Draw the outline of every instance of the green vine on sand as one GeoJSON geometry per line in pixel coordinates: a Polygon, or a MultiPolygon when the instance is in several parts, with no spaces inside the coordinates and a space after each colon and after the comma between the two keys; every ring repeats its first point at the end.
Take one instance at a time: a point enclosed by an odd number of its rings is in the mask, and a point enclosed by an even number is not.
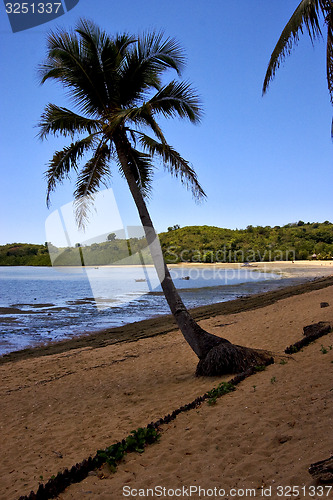
{"type": "Polygon", "coordinates": [[[217,398],[218,398],[230,392],[235,391],[236,388],[232,383],[228,382],[221,382],[218,386],[217,388],[213,388],[213,389],[207,392],[208,400],[208,405],[212,405],[216,404],[217,398]]]}
{"type": "MultiPolygon", "coordinates": [[[[237,375],[229,382],[223,382],[216,388],[198,397],[190,403],[180,407],[164,417],[150,424],[145,428],[140,428],[136,431],[132,431],[130,435],[122,441],[110,446],[104,450],[99,450],[94,457],[90,457],[82,462],[73,466],[70,470],[66,469],[54,476],[45,484],[40,484],[36,493],[32,491],[28,496],[21,496],[19,500],[44,500],[57,497],[62,491],[71,484],[79,482],[86,478],[89,472],[99,467],[106,462],[111,466],[115,468],[127,452],[132,451],[142,452],[147,444],[153,443],[159,439],[159,427],[164,424],[168,424],[173,420],[181,413],[189,411],[196,408],[207,399],[209,404],[214,405],[218,397],[235,390],[235,386],[239,384],[248,377],[265,369],[264,365],[249,368],[249,369],[237,375]]],[[[330,332],[332,327],[324,325],[324,328],[312,335],[287,348],[284,352],[288,353],[297,352],[302,347],[307,345],[314,340],[314,336],[317,338],[330,332]]],[[[286,364],[287,360],[281,360],[279,364],[286,364]]],[[[253,385],[254,392],[257,386],[253,385]]],[[[274,363],[273,360],[268,364],[274,363]]]]}
{"type": "Polygon", "coordinates": [[[167,424],[176,419],[179,414],[197,408],[207,399],[216,398],[235,390],[235,386],[242,382],[244,379],[256,373],[255,367],[252,367],[244,372],[238,374],[229,382],[223,382],[216,388],[196,398],[190,403],[180,407],[156,421],[148,424],[146,428],[140,428],[136,431],[132,431],[128,437],[120,442],[114,444],[104,450],[99,450],[94,457],[90,457],[82,462],[73,466],[70,470],[66,469],[55,477],[51,479],[45,484],[40,484],[36,492],[31,491],[29,495],[25,496],[21,496],[19,500],[45,500],[56,497],[71,484],[79,482],[86,478],[89,472],[101,467],[106,461],[112,470],[116,470],[117,466],[126,453],[130,451],[137,451],[142,452],[145,446],[158,440],[160,436],[159,431],[160,426],[167,424]]]}
{"type": "Polygon", "coordinates": [[[145,428],[139,428],[136,430],[132,430],[129,436],[121,441],[110,446],[103,450],[97,450],[97,456],[109,465],[112,472],[116,471],[117,464],[123,459],[127,452],[134,452],[143,453],[146,446],[155,442],[160,438],[160,436],[155,428],[149,426],[145,428]]]}
{"type": "Polygon", "coordinates": [[[256,372],[260,372],[265,370],[266,368],[266,366],[264,365],[256,365],[254,368],[256,372]]]}

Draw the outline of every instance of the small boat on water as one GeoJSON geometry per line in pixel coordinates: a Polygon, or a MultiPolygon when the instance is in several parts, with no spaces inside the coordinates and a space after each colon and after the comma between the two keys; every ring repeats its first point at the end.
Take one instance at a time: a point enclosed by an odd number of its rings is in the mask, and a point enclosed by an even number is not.
{"type": "Polygon", "coordinates": [[[135,279],[135,282],[146,282],[146,279],[142,278],[138,278],[140,279],[135,279]]]}

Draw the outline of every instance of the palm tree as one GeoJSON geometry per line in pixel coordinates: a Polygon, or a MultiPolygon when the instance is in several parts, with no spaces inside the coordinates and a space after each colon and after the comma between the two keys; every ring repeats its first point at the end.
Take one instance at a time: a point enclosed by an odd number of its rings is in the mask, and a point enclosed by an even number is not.
{"type": "Polygon", "coordinates": [[[166,70],[173,68],[179,75],[184,64],[183,52],[175,40],[166,37],[161,33],[147,33],[137,38],[126,34],[119,34],[112,38],[90,21],[81,20],[74,32],[56,31],[49,34],[47,42],[47,58],[40,68],[41,84],[50,79],[62,83],[78,112],[51,104],[47,105],[39,123],[39,136],[43,139],[51,134],[71,137],[72,142],[61,151],[56,151],[48,166],[46,174],[47,182],[47,203],[51,202],[50,195],[57,185],[73,171],[78,175],[74,194],[78,226],[84,225],[89,214],[89,205],[101,184],[106,184],[111,174],[110,165],[116,162],[122,175],[126,180],[140,217],[165,297],[183,335],[200,360],[196,374],[213,374],[242,371],[251,364],[267,363],[267,354],[231,344],[226,340],[206,332],[194,321],[179,296],[163,258],[161,248],[148,211],[145,199],[151,187],[153,158],[159,157],[168,171],[191,189],[194,196],[199,200],[205,196],[194,171],[189,164],[166,140],[155,116],[186,118],[196,124],[201,118],[200,100],[188,82],[174,80],[162,85],[162,78],[166,70]],[[80,159],[85,161],[80,171],[78,164],[80,159]],[[146,134],[147,129],[153,132],[154,138],[146,134]]]}
{"type": "MultiPolygon", "coordinates": [[[[326,70],[328,88],[332,105],[333,105],[333,4],[332,0],[302,0],[298,6],[283,30],[277,43],[271,55],[263,85],[263,95],[267,92],[269,84],[274,78],[276,71],[287,56],[291,53],[293,46],[298,43],[300,33],[303,34],[303,29],[306,28],[312,42],[322,35],[320,18],[323,17],[325,23],[327,28],[326,70]]],[[[333,119],[332,121],[331,135],[333,139],[333,119]]]]}

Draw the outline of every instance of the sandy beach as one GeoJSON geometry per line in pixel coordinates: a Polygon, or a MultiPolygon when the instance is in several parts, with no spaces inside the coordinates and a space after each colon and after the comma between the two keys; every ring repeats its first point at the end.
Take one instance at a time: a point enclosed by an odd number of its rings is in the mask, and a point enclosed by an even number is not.
{"type": "MultiPolygon", "coordinates": [[[[287,346],[301,339],[304,326],[320,321],[329,321],[333,326],[333,282],[327,281],[315,287],[315,282],[298,287],[295,293],[280,291],[218,305],[198,309],[195,314],[204,328],[237,344],[269,350],[276,354],[276,363],[243,381],[235,391],[218,400],[213,407],[204,402],[199,408],[180,415],[169,425],[163,426],[160,441],[148,447],[144,454],[129,454],[113,474],[105,467],[59,495],[60,499],[123,499],[123,486],[129,489],[152,488],[158,485],[171,489],[193,486],[204,488],[223,488],[226,493],[222,498],[242,498],[241,488],[255,489],[258,498],[263,488],[272,488],[270,498],[279,498],[277,486],[304,486],[304,492],[298,498],[315,498],[308,488],[316,484],[308,472],[309,464],[332,456],[332,390],[333,333],[328,334],[294,355],[281,358],[287,346]],[[230,496],[230,488],[239,488],[238,496],[230,496]],[[329,307],[320,307],[321,302],[329,302],[329,307]]],[[[164,317],[128,326],[127,334],[119,332],[118,344],[111,341],[109,332],[49,346],[7,356],[1,359],[1,407],[2,457],[0,499],[11,500],[37,489],[39,482],[46,482],[51,476],[125,437],[134,429],[154,421],[232,377],[218,378],[196,378],[194,374],[197,360],[170,318],[164,317]]],[[[191,498],[204,498],[203,494],[195,493],[191,498]]]]}

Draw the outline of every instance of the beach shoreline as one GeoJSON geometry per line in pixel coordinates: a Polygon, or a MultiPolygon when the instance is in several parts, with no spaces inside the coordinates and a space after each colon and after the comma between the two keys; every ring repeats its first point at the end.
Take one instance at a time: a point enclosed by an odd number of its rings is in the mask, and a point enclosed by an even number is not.
{"type": "MultiPolygon", "coordinates": [[[[301,267],[322,266],[326,267],[329,266],[333,266],[333,260],[319,260],[315,259],[313,260],[302,260],[286,261],[282,260],[260,261],[249,261],[249,264],[254,266],[265,267],[271,269],[280,265],[286,268],[292,267],[296,265],[301,267]]],[[[245,262],[224,262],[220,261],[214,262],[188,261],[183,261],[176,263],[169,263],[166,265],[170,268],[187,267],[194,267],[198,266],[206,267],[239,268],[244,266],[245,262]]],[[[108,264],[104,265],[85,265],[84,267],[93,269],[97,267],[102,268],[108,268],[113,267],[117,268],[128,267],[128,268],[135,267],[141,267],[141,264],[108,264]]],[[[80,269],[83,266],[53,266],[66,269],[71,267],[80,269]]],[[[143,264],[147,267],[154,267],[154,264],[143,264]]]]}
{"type": "MultiPolygon", "coordinates": [[[[122,269],[100,268],[82,271],[76,268],[43,270],[33,268],[21,269],[7,269],[1,277],[2,303],[0,309],[1,336],[0,345],[0,361],[10,353],[48,345],[72,339],[92,337],[112,330],[123,339],[126,334],[120,327],[136,322],[163,317],[169,313],[169,309],[161,290],[157,288],[158,281],[152,269],[143,270],[140,266],[133,269],[127,267],[122,269]],[[50,279],[50,287],[44,286],[50,279]],[[135,283],[148,280],[148,283],[135,283]]],[[[301,263],[296,266],[291,262],[278,263],[280,267],[276,268],[276,262],[244,265],[237,264],[223,265],[210,264],[170,266],[170,273],[186,306],[191,309],[211,304],[220,303],[310,281],[316,278],[332,275],[332,267],[329,261],[325,261],[323,265],[314,265],[301,263]]]]}
{"type": "MultiPolygon", "coordinates": [[[[274,272],[275,269],[289,270],[295,267],[300,268],[304,267],[306,268],[323,266],[325,268],[331,266],[333,270],[333,260],[298,260],[292,261],[274,260],[272,261],[249,261],[248,263],[238,262],[224,262],[220,261],[214,262],[202,262],[192,261],[190,262],[186,261],[175,263],[168,263],[167,266],[171,269],[198,267],[203,268],[214,268],[237,269],[241,269],[245,267],[256,268],[264,272],[274,272]],[[250,264],[247,267],[246,264],[250,264]]],[[[142,267],[142,264],[107,264],[105,265],[87,265],[83,266],[83,269],[87,268],[88,269],[127,268],[142,267]]],[[[67,269],[82,269],[82,266],[47,266],[66,270],[67,269]]],[[[144,264],[144,267],[150,268],[154,268],[154,264],[144,264]]]]}
{"type": "MultiPolygon", "coordinates": [[[[156,481],[168,487],[190,484],[232,486],[304,485],[308,487],[313,484],[307,469],[310,463],[329,457],[331,445],[327,437],[332,421],[332,414],[329,406],[331,381],[327,375],[333,355],[331,333],[292,356],[284,355],[284,348],[302,338],[304,326],[320,321],[333,322],[333,277],[262,295],[202,308],[194,313],[201,327],[236,344],[270,350],[276,356],[276,363],[241,383],[237,391],[228,395],[213,407],[206,404],[177,418],[176,422],[164,427],[160,443],[149,447],[143,455],[128,456],[115,475],[103,470],[70,487],[58,497],[62,500],[85,498],[121,498],[124,483],[135,488],[151,485],[156,481]],[[328,307],[320,307],[324,301],[328,307]],[[280,365],[281,355],[285,363],[280,365]]],[[[35,349],[34,355],[8,360],[0,366],[2,411],[0,417],[2,431],[2,463],[0,487],[0,498],[14,499],[27,494],[60,470],[68,468],[127,436],[134,429],[145,426],[233,377],[194,377],[197,359],[174,324],[170,324],[168,334],[162,335],[164,320],[160,319],[154,333],[152,323],[132,325],[132,340],[111,344],[107,334],[97,342],[75,343],[57,352],[46,347],[47,356],[35,349]],[[144,331],[155,336],[140,337],[144,331]]]]}
{"type": "MultiPolygon", "coordinates": [[[[46,343],[40,346],[28,348],[6,354],[0,357],[0,366],[5,363],[43,356],[58,354],[75,349],[88,348],[98,348],[118,344],[124,342],[133,342],[145,338],[154,337],[158,335],[164,335],[177,329],[177,325],[171,314],[159,316],[136,322],[128,323],[118,327],[103,329],[97,332],[84,332],[74,338],[57,342],[46,343]]],[[[237,313],[266,306],[282,299],[333,285],[333,276],[329,276],[312,280],[298,285],[289,286],[276,290],[248,296],[224,302],[197,307],[190,310],[195,320],[197,321],[220,315],[225,315],[233,313],[237,313]]]]}

